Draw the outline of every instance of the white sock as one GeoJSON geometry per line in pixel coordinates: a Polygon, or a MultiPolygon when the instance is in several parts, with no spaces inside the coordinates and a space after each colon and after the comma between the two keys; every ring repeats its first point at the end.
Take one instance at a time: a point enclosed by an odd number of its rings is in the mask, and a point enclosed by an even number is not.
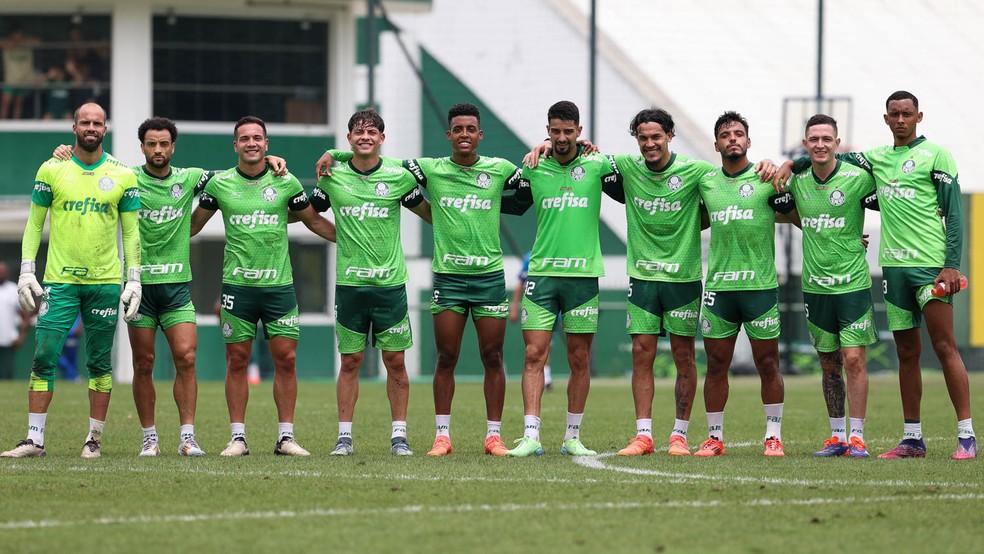
{"type": "Polygon", "coordinates": [[[855,418],[851,417],[849,421],[850,423],[850,437],[857,437],[863,441],[864,439],[864,418],[855,418]]]}
{"type": "Polygon", "coordinates": [[[846,427],[846,417],[841,417],[837,418],[833,417],[828,417],[831,430],[831,435],[837,438],[841,442],[847,442],[846,427]]]}
{"type": "Polygon", "coordinates": [[[670,436],[676,435],[681,436],[686,439],[688,431],[689,425],[689,420],[675,419],[674,425],[670,436]]]}
{"type": "Polygon", "coordinates": [[[551,384],[552,384],[552,372],[550,364],[546,364],[543,369],[544,381],[545,386],[551,384]]]}
{"type": "Polygon", "coordinates": [[[974,431],[972,425],[972,419],[968,417],[968,419],[957,421],[958,433],[958,438],[968,438],[975,437],[974,431]]]}
{"type": "Polygon", "coordinates": [[[567,412],[567,423],[564,441],[572,439],[578,439],[581,422],[583,418],[583,413],[577,414],[567,412]]]}
{"type": "Polygon", "coordinates": [[[723,432],[724,412],[707,412],[706,416],[708,424],[708,436],[715,438],[722,442],[724,438],[723,432]]]}
{"type": "Polygon", "coordinates": [[[540,439],[540,425],[541,421],[539,417],[532,415],[524,415],[524,438],[530,438],[538,442],[540,439]]]}
{"type": "Polygon", "coordinates": [[[287,437],[293,439],[294,437],[294,426],[293,422],[278,422],[278,429],[279,437],[282,438],[287,437]]]}
{"type": "Polygon", "coordinates": [[[93,440],[97,442],[102,440],[101,439],[104,429],[105,422],[94,419],[90,417],[89,420],[89,432],[86,438],[86,442],[93,440]]]}
{"type": "Polygon", "coordinates": [[[338,438],[347,438],[352,439],[352,422],[350,421],[348,422],[339,422],[338,425],[339,430],[338,433],[338,438]]]}
{"type": "Polygon", "coordinates": [[[450,425],[451,415],[450,414],[446,415],[435,415],[436,429],[436,436],[444,436],[450,438],[450,425]]]}
{"type": "Polygon", "coordinates": [[[181,442],[188,440],[194,439],[195,435],[194,426],[193,424],[182,424],[179,431],[180,435],[181,442]]]}
{"type": "Polygon", "coordinates": [[[398,437],[407,438],[407,425],[406,421],[392,421],[392,426],[391,439],[398,437]]]}
{"type": "Polygon", "coordinates": [[[36,446],[43,446],[44,442],[44,435],[47,413],[28,413],[29,424],[27,438],[31,440],[36,446]]]}
{"type": "Polygon", "coordinates": [[[237,438],[242,438],[245,440],[246,436],[245,427],[245,423],[230,423],[231,436],[231,440],[235,440],[237,438]]]}
{"type": "Polygon", "coordinates": [[[643,418],[641,419],[636,419],[636,434],[645,436],[651,439],[652,437],[652,418],[643,418]]]}
{"type": "Polygon", "coordinates": [[[921,422],[916,422],[914,423],[904,423],[903,440],[910,439],[921,440],[922,438],[921,422]]]}
{"type": "Polygon", "coordinates": [[[766,417],[766,429],[765,438],[774,437],[777,439],[781,440],[781,423],[784,403],[778,403],[776,404],[765,404],[764,409],[766,417]]]}
{"type": "Polygon", "coordinates": [[[153,425],[149,427],[142,428],[144,441],[152,440],[154,442],[158,442],[158,435],[156,430],[156,426],[153,425]]]}
{"type": "Polygon", "coordinates": [[[493,436],[501,436],[501,421],[497,421],[487,420],[487,432],[486,437],[493,436]]]}

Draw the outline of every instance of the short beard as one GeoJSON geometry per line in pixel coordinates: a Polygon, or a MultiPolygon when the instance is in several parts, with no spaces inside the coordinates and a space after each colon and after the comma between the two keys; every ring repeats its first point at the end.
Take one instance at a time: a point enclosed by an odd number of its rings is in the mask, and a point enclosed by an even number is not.
{"type": "Polygon", "coordinates": [[[146,158],[146,164],[156,169],[162,169],[168,166],[170,162],[170,158],[164,158],[164,161],[162,163],[158,164],[153,161],[153,158],[146,158]]]}
{"type": "Polygon", "coordinates": [[[77,136],[77,145],[81,148],[87,152],[91,153],[97,151],[101,146],[104,137],[98,137],[94,145],[89,147],[82,136],[77,136]]]}
{"type": "Polygon", "coordinates": [[[729,152],[724,155],[724,158],[730,161],[736,161],[742,159],[747,153],[747,151],[743,151],[739,153],[731,153],[729,152]]]}

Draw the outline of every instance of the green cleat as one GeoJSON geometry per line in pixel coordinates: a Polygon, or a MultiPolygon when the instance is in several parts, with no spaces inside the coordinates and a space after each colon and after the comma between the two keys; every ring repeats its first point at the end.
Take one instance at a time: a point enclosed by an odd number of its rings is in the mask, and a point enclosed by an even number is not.
{"type": "Polygon", "coordinates": [[[517,446],[512,449],[507,451],[507,455],[513,457],[527,457],[531,455],[541,456],[544,452],[541,443],[531,438],[523,437],[523,438],[516,440],[517,446]]]}
{"type": "Polygon", "coordinates": [[[578,438],[575,438],[564,441],[559,452],[563,455],[578,456],[593,456],[598,455],[596,451],[586,448],[578,438]]]}

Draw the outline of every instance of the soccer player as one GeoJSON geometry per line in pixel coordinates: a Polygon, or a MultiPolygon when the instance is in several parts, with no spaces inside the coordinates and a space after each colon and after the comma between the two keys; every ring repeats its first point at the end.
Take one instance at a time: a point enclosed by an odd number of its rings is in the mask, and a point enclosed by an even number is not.
{"type": "Polygon", "coordinates": [[[22,243],[22,260],[18,288],[21,306],[25,311],[34,312],[37,297],[41,297],[36,335],[36,346],[28,393],[29,409],[28,436],[13,449],[0,453],[0,457],[33,457],[45,455],[44,432],[48,408],[52,398],[57,362],[67,335],[80,311],[86,331],[87,367],[89,374],[89,429],[81,454],[83,458],[98,458],[101,454],[101,441],[112,388],[111,354],[120,304],[122,300],[126,319],[135,318],[140,302],[140,246],[137,215],[140,205],[136,178],[130,169],[104,151],[102,143],[106,130],[106,112],[96,103],[85,103],[75,111],[73,129],[77,138],[72,161],[51,159],[42,164],[35,179],[30,212],[22,243]],[[41,241],[44,222],[50,210],[51,218],[48,253],[43,290],[35,275],[35,259],[41,241]],[[120,292],[121,269],[116,241],[118,224],[122,229],[124,259],[126,263],[126,283],[120,292]]]}
{"type": "Polygon", "coordinates": [[[871,296],[871,279],[862,240],[865,206],[875,193],[874,179],[869,172],[838,160],[835,156],[840,143],[836,121],[831,116],[816,114],[807,121],[803,143],[813,166],[794,175],[788,187],[792,199],[774,204],[777,211],[787,213],[796,210],[794,220],[801,223],[803,260],[801,275],[805,309],[812,341],[817,351],[823,374],[822,385],[832,435],[815,455],[819,457],[848,456],[858,458],[868,458],[863,433],[868,387],[865,348],[877,341],[871,296]],[[845,421],[845,388],[842,372],[847,371],[847,397],[850,409],[850,436],[845,421]]]}
{"type": "Polygon", "coordinates": [[[289,214],[293,214],[313,232],[331,242],[335,237],[334,226],[314,211],[300,182],[289,173],[281,177],[274,176],[264,159],[269,146],[265,123],[257,117],[247,115],[235,123],[233,147],[238,156],[238,166],[213,176],[206,185],[192,218],[191,235],[197,234],[218,209],[222,211],[226,235],[221,303],[221,328],[226,346],[226,396],[230,418],[231,438],[221,456],[241,456],[250,454],[245,429],[245,415],[248,398],[247,368],[258,321],[262,321],[270,346],[275,368],[273,392],[278,414],[278,440],[273,453],[280,455],[305,456],[310,454],[295,441],[293,424],[297,390],[295,366],[297,342],[299,338],[299,318],[288,251],[287,229],[289,214]]]}
{"type": "Polygon", "coordinates": [[[387,390],[391,411],[391,454],[398,456],[413,455],[407,440],[407,413],[409,385],[403,354],[412,345],[406,290],[407,272],[400,236],[401,205],[411,210],[427,222],[431,221],[430,204],[426,202],[413,176],[396,160],[381,157],[379,151],[385,140],[385,123],[378,113],[370,109],[356,112],[349,118],[347,138],[353,154],[347,163],[335,163],[330,175],[321,178],[312,194],[312,202],[318,211],[333,210],[338,233],[336,269],[336,328],[341,364],[336,387],[339,427],[336,444],[330,455],[353,455],[352,423],[358,394],[358,375],[370,332],[375,346],[382,350],[382,360],[387,372],[387,390]]]}
{"type": "Polygon", "coordinates": [[[566,336],[569,367],[567,428],[561,450],[562,454],[580,456],[597,454],[580,441],[580,429],[590,384],[590,348],[598,323],[598,279],[604,272],[599,239],[599,225],[602,191],[617,197],[612,190],[615,174],[606,157],[596,154],[584,155],[576,141],[580,135],[579,110],[571,101],[560,101],[549,107],[547,130],[551,146],[550,156],[541,161],[536,168],[524,167],[519,195],[528,204],[536,204],[537,230],[531,257],[522,311],[522,327],[526,346],[522,385],[524,404],[524,435],[509,452],[509,456],[524,457],[543,454],[540,438],[540,407],[544,386],[543,368],[548,355],[554,325],[560,311],[566,336]]]}
{"type": "Polygon", "coordinates": [[[728,396],[728,374],[739,329],[742,325],[749,338],[756,367],[761,380],[761,395],[766,417],[765,456],[784,456],[781,435],[784,389],[778,361],[778,338],[780,331],[778,304],[778,285],[775,267],[774,229],[777,216],[770,207],[769,200],[774,191],[771,184],[761,182],[756,176],[746,154],[751,145],[747,121],[737,112],[727,111],[714,124],[715,148],[721,155],[722,167],[703,176],[699,183],[700,195],[709,214],[711,234],[708,268],[700,322],[707,357],[704,396],[709,435],[694,455],[704,457],[725,455],[723,436],[724,411],[728,396]]]}

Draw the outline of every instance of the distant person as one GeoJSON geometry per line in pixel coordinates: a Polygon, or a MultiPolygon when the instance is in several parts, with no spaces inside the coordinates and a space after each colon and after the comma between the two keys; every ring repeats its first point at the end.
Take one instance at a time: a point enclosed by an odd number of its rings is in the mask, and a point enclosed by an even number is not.
{"type": "Polygon", "coordinates": [[[46,85],[43,119],[66,119],[71,117],[71,112],[70,105],[72,84],[63,66],[53,66],[45,73],[46,85]]]}
{"type": "Polygon", "coordinates": [[[15,359],[15,352],[25,339],[28,325],[27,314],[19,307],[17,288],[16,284],[9,280],[9,266],[4,262],[0,262],[0,380],[9,380],[13,378],[15,359]]]}
{"type": "Polygon", "coordinates": [[[0,40],[4,73],[4,85],[2,95],[0,99],[0,119],[20,119],[23,115],[24,100],[31,91],[35,84],[36,78],[34,67],[34,48],[39,42],[38,38],[27,35],[19,26],[14,26],[7,38],[0,40]]]}

